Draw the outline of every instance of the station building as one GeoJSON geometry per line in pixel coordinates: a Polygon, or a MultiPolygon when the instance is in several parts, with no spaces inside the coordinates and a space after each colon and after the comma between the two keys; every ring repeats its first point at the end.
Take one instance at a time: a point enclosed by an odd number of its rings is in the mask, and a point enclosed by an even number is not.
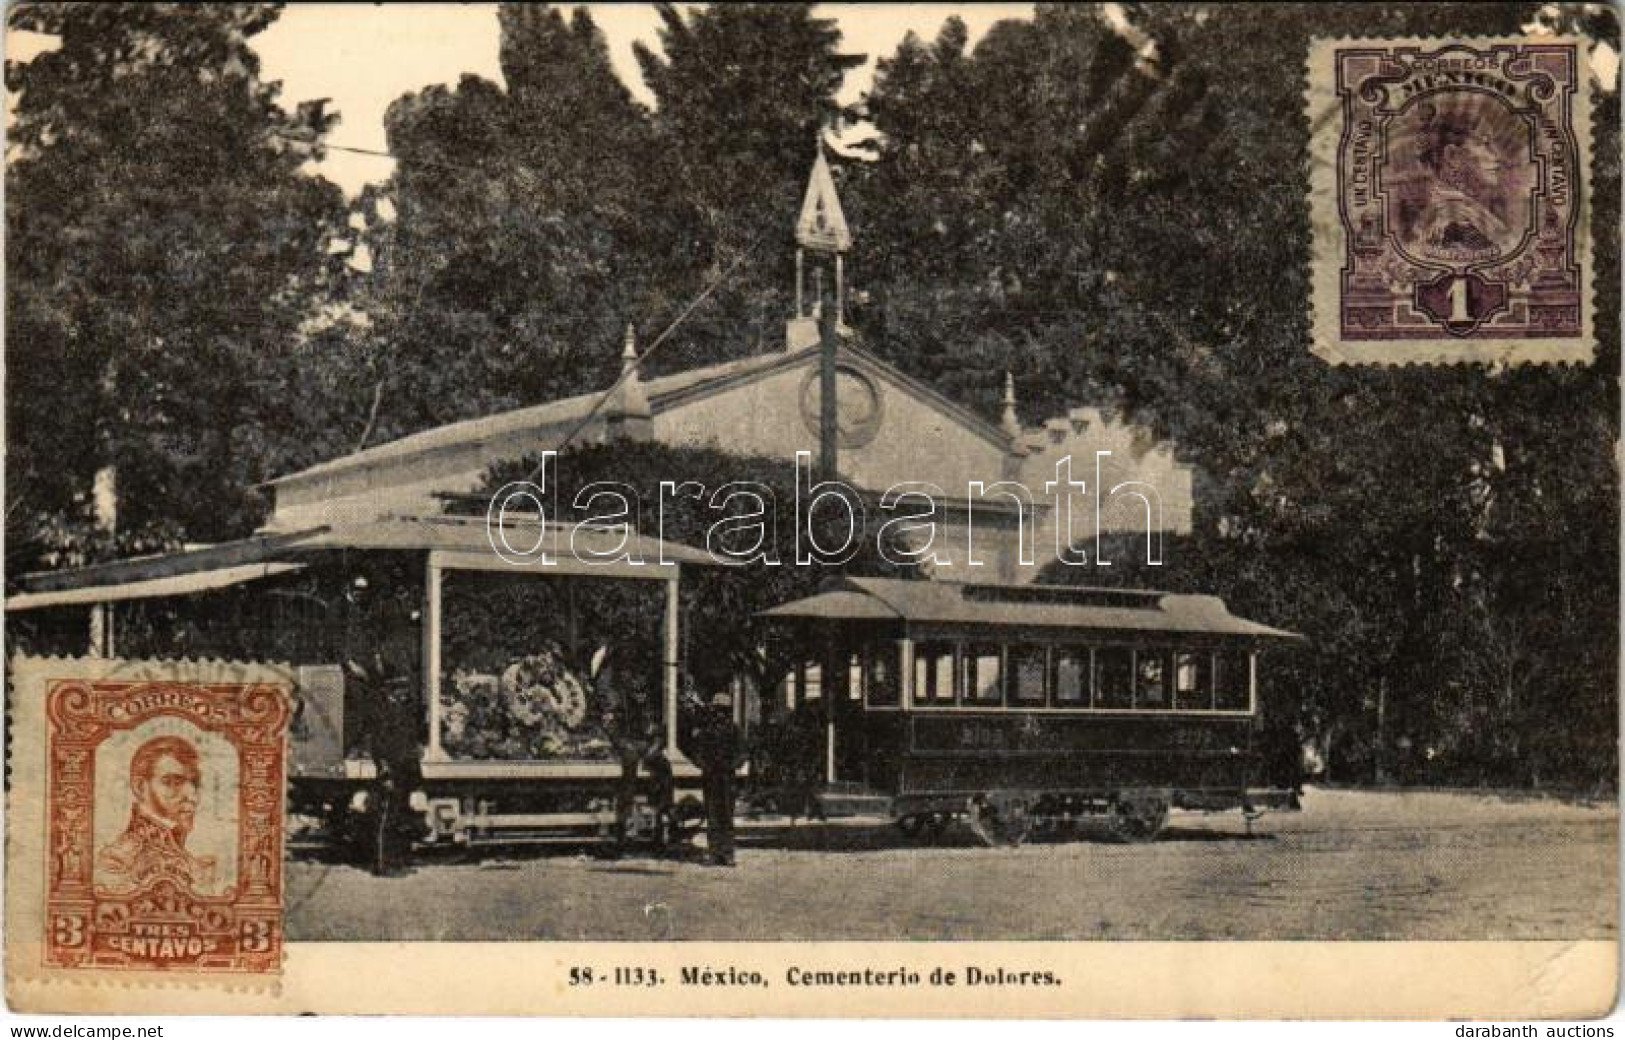
{"type": "MultiPolygon", "coordinates": [[[[572,431],[578,444],[630,438],[795,461],[799,451],[819,459],[822,355],[817,304],[809,304],[804,277],[832,273],[839,345],[833,356],[836,392],[836,471],[874,510],[884,515],[884,493],[900,485],[927,487],[936,503],[932,575],[951,580],[1028,582],[1057,557],[1058,547],[1079,546],[1095,566],[1094,534],[1135,532],[1151,536],[1143,549],[1159,559],[1159,535],[1186,533],[1192,522],[1192,467],[1178,460],[1174,446],[1101,407],[1081,406],[1032,426],[1018,420],[1015,385],[1007,378],[1001,417],[993,422],[874,355],[845,323],[846,258],[852,239],[827,162],[819,150],[796,225],[796,301],[779,350],[654,378],[641,376],[630,326],[623,349],[623,377],[607,402],[603,390],[437,427],[328,461],[271,481],[275,502],[267,532],[298,531],[317,525],[439,512],[444,495],[475,491],[490,465],[555,448],[572,431]],[[1020,502],[1012,484],[1027,490],[1032,507],[1020,502]]],[[[906,502],[909,514],[922,508],[916,499],[906,502]]]]}

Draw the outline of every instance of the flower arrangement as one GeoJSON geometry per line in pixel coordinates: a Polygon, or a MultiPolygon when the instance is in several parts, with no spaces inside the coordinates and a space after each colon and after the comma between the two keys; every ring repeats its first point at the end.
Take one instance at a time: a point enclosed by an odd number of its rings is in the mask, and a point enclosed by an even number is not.
{"type": "Polygon", "coordinates": [[[542,759],[606,759],[612,757],[612,747],[593,708],[588,680],[566,664],[556,647],[549,646],[513,659],[497,674],[464,669],[453,670],[449,683],[442,686],[442,744],[452,757],[462,759],[519,760],[542,759]]]}

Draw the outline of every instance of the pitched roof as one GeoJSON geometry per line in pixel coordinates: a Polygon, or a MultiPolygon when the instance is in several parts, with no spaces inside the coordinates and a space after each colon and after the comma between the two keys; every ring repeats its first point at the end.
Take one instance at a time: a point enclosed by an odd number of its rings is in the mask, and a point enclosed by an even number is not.
{"type": "MultiPolygon", "coordinates": [[[[264,535],[184,551],[111,561],[72,569],[23,575],[22,585],[32,597],[19,600],[26,607],[193,593],[296,569],[315,554],[333,550],[390,551],[436,551],[489,556],[496,556],[484,517],[436,516],[391,516],[366,521],[338,523],[291,533],[264,535]],[[96,589],[97,595],[45,598],[34,594],[96,589]]],[[[608,527],[600,528],[589,525],[549,524],[548,529],[559,537],[559,547],[547,546],[556,559],[564,560],[572,551],[587,557],[607,557],[622,551],[646,561],[652,576],[662,562],[727,567],[730,563],[696,547],[608,527]]],[[[515,543],[522,548],[530,546],[542,532],[540,523],[522,520],[504,525],[515,529],[515,543]]],[[[7,609],[21,609],[15,596],[7,609]]],[[[573,568],[561,564],[561,574],[573,568]]]]}
{"type": "MultiPolygon", "coordinates": [[[[327,476],[408,457],[497,440],[528,429],[541,429],[577,423],[590,415],[605,391],[600,390],[541,404],[442,425],[320,463],[266,482],[270,487],[327,476]]],[[[694,395],[714,392],[745,380],[799,364],[819,353],[818,344],[799,349],[758,355],[643,380],[642,387],[654,414],[694,395]]],[[[990,421],[859,347],[851,335],[840,345],[844,358],[864,364],[919,396],[929,399],[934,407],[951,416],[994,445],[1009,448],[1009,437],[990,421]]]]}
{"type": "MultiPolygon", "coordinates": [[[[490,415],[453,422],[414,433],[395,440],[331,459],[266,482],[271,486],[327,475],[345,470],[500,437],[526,429],[552,426],[578,421],[589,415],[605,391],[600,390],[490,415]]],[[[772,369],[808,352],[802,351],[791,354],[779,353],[759,355],[679,372],[643,381],[643,390],[654,411],[659,411],[664,399],[706,383],[727,380],[772,369]]]]}

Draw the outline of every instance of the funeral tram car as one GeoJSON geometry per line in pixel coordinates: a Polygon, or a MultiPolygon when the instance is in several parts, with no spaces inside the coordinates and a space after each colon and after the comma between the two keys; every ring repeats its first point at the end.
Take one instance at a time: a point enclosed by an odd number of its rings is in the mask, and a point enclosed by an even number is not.
{"type": "MultiPolygon", "coordinates": [[[[497,552],[485,518],[432,515],[346,521],[166,554],[26,576],[6,605],[14,641],[34,653],[83,654],[129,658],[213,658],[287,664],[296,694],[289,752],[289,816],[307,826],[293,841],[365,843],[387,783],[411,799],[396,812],[418,842],[466,845],[606,837],[616,827],[623,759],[659,753],[670,768],[670,794],[697,817],[699,771],[679,747],[681,573],[685,567],[715,564],[709,553],[615,529],[511,520],[499,534],[514,546],[551,545],[546,561],[497,552]]],[[[664,824],[646,791],[623,822],[635,837],[650,837],[664,824]]]]}

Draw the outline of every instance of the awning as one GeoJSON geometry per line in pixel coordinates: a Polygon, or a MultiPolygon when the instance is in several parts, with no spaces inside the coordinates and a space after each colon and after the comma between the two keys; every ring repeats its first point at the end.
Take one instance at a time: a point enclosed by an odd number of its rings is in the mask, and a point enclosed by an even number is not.
{"type": "Polygon", "coordinates": [[[127,582],[41,592],[22,593],[5,600],[7,611],[23,611],[50,607],[82,605],[137,599],[185,595],[215,590],[250,581],[301,570],[305,564],[282,562],[264,562],[127,582]]]}
{"type": "MultiPolygon", "coordinates": [[[[332,551],[405,551],[451,553],[467,560],[499,560],[483,518],[436,516],[432,517],[389,517],[288,532],[264,532],[249,538],[184,551],[110,561],[67,570],[22,575],[23,591],[7,601],[6,608],[17,610],[199,592],[285,572],[332,551]]],[[[592,525],[554,524],[545,529],[535,523],[516,522],[505,525],[514,546],[529,549],[543,534],[556,566],[534,568],[532,572],[582,575],[609,574],[601,560],[623,552],[648,564],[622,568],[619,574],[660,579],[674,564],[728,566],[734,562],[684,544],[592,525]]]]}
{"type": "MultiPolygon", "coordinates": [[[[436,516],[422,517],[401,516],[338,523],[297,536],[283,551],[304,553],[329,549],[435,551],[472,554],[498,559],[493,534],[484,517],[436,516]]],[[[733,562],[681,543],[632,532],[623,532],[619,527],[555,522],[544,526],[533,521],[523,520],[503,524],[511,553],[517,555],[542,545],[557,561],[556,573],[570,573],[572,563],[579,563],[589,574],[603,558],[623,553],[650,564],[680,564],[727,566],[733,562]]],[[[537,571],[545,574],[549,568],[537,567],[537,571]]]]}

